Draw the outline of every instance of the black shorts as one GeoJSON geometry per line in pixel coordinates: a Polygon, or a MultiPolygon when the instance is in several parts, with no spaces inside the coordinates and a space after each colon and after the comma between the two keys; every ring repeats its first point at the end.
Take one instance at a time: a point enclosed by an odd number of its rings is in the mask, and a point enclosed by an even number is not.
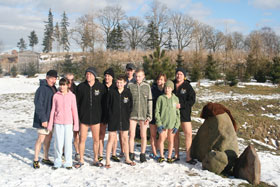
{"type": "Polygon", "coordinates": [[[121,127],[120,125],[115,123],[111,123],[111,125],[109,122],[108,127],[108,131],[128,131],[129,129],[129,123],[125,124],[124,123],[121,127]]]}
{"type": "Polygon", "coordinates": [[[185,109],[180,109],[180,116],[181,122],[191,122],[191,109],[189,108],[185,109]]]}

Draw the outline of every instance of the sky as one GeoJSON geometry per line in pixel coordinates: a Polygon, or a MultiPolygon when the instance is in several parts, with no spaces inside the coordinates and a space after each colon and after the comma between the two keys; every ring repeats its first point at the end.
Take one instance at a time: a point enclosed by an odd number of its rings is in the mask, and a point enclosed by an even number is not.
{"type": "MultiPolygon", "coordinates": [[[[8,0],[0,0],[0,40],[2,44],[2,51],[8,51],[12,49],[17,49],[17,43],[21,37],[28,43],[28,37],[31,31],[35,30],[39,38],[39,44],[34,48],[39,52],[42,48],[42,43],[45,21],[47,21],[48,12],[51,7],[54,17],[54,22],[60,22],[64,10],[69,18],[70,28],[74,26],[77,18],[85,14],[94,12],[108,5],[117,5],[121,6],[128,16],[137,16],[144,17],[147,12],[152,1],[150,0],[63,0],[8,0]]],[[[170,10],[184,13],[189,15],[198,20],[224,32],[232,32],[237,31],[247,35],[254,30],[260,29],[265,26],[271,27],[280,36],[280,0],[171,0],[161,0],[160,2],[167,5],[170,10]]],[[[72,51],[76,48],[72,46],[72,51]]]]}

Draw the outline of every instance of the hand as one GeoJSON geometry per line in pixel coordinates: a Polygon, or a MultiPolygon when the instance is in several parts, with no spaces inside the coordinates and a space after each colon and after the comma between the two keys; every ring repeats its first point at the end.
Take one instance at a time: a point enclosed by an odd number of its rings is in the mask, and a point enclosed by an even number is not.
{"type": "Polygon", "coordinates": [[[158,133],[162,133],[163,131],[163,126],[161,126],[157,127],[157,129],[158,133]]]}
{"type": "Polygon", "coordinates": [[[175,134],[177,134],[175,133],[179,130],[177,128],[173,128],[172,133],[175,134]]]}
{"type": "Polygon", "coordinates": [[[47,128],[48,124],[48,122],[43,122],[42,125],[43,127],[47,128]]]}
{"type": "Polygon", "coordinates": [[[146,125],[150,124],[149,123],[149,120],[146,119],[144,123],[146,125]]]}
{"type": "Polygon", "coordinates": [[[179,105],[178,103],[176,106],[177,109],[180,109],[181,107],[180,103],[179,105]]]}

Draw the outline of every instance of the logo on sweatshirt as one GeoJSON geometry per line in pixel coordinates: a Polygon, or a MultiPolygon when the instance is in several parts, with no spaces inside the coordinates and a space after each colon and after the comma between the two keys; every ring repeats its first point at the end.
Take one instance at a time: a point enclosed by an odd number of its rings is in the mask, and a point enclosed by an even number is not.
{"type": "Polygon", "coordinates": [[[124,103],[128,103],[129,99],[128,97],[124,97],[123,101],[124,103]]]}
{"type": "Polygon", "coordinates": [[[186,89],[181,89],[180,93],[183,94],[187,93],[186,92],[186,89]]]}
{"type": "Polygon", "coordinates": [[[99,90],[94,90],[94,95],[97,96],[101,93],[100,92],[99,90]]]}

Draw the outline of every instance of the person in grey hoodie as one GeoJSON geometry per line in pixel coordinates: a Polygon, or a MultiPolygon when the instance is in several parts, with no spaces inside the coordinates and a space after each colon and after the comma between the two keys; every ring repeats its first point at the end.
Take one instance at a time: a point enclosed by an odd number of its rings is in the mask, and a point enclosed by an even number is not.
{"type": "Polygon", "coordinates": [[[34,102],[35,106],[34,118],[33,123],[33,127],[37,129],[38,135],[38,137],[36,141],[34,155],[33,167],[36,169],[40,168],[38,155],[41,149],[41,144],[44,143],[44,159],[42,159],[42,163],[49,165],[53,165],[53,162],[49,160],[48,155],[49,148],[52,135],[47,129],[48,123],[50,116],[52,105],[52,99],[57,90],[55,86],[56,81],[57,77],[57,72],[54,70],[49,70],[46,75],[46,79],[40,80],[40,85],[38,89],[36,90],[34,102]]]}

